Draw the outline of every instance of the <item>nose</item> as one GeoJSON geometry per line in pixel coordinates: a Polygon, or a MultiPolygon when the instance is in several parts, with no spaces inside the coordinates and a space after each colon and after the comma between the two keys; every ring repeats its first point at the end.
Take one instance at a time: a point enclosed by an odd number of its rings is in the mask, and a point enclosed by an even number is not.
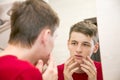
{"type": "Polygon", "coordinates": [[[82,48],[81,45],[78,45],[76,49],[77,54],[78,53],[81,53],[82,52],[82,48]]]}

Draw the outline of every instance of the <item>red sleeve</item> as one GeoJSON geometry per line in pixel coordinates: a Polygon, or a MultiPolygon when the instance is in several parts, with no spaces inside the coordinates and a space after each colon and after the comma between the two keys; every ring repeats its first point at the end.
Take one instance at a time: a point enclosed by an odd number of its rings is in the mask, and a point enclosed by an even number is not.
{"type": "Polygon", "coordinates": [[[59,65],[57,66],[58,70],[58,80],[64,80],[63,69],[64,71],[64,64],[59,65]]]}
{"type": "Polygon", "coordinates": [[[103,80],[102,67],[101,63],[99,62],[95,62],[95,65],[97,69],[97,80],[103,80]]]}
{"type": "Polygon", "coordinates": [[[103,80],[103,78],[102,69],[101,64],[97,71],[97,80],[103,80]]]}
{"type": "Polygon", "coordinates": [[[34,69],[29,69],[25,70],[21,73],[18,75],[16,80],[42,80],[42,74],[38,71],[40,70],[36,69],[32,68],[34,69]]]}

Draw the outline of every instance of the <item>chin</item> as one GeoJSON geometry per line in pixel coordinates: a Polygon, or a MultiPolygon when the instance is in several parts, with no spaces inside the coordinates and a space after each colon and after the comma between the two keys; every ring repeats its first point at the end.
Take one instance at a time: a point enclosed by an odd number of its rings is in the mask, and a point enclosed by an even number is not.
{"type": "Polygon", "coordinates": [[[44,55],[43,60],[45,64],[47,63],[50,57],[50,55],[48,54],[46,55],[44,55]]]}
{"type": "Polygon", "coordinates": [[[44,64],[47,64],[48,62],[48,58],[44,59],[44,64]]]}

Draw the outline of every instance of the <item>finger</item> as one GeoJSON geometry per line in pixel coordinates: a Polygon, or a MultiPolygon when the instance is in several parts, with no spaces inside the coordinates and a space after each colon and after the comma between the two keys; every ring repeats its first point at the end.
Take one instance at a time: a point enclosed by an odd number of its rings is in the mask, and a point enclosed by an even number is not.
{"type": "Polygon", "coordinates": [[[79,70],[79,67],[75,67],[77,68],[72,69],[70,73],[71,75],[75,72],[79,70]]]}
{"type": "Polygon", "coordinates": [[[43,74],[46,70],[48,66],[45,64],[42,70],[42,72],[43,74]]]}
{"type": "Polygon", "coordinates": [[[58,74],[57,66],[55,65],[54,64],[54,69],[53,67],[55,74],[58,74]]]}
{"type": "Polygon", "coordinates": [[[90,74],[89,70],[84,67],[81,67],[81,71],[82,69],[89,77],[91,73],[90,74]]]}
{"type": "Polygon", "coordinates": [[[91,59],[88,55],[86,59],[93,65],[94,65],[94,63],[92,59],[91,59]]]}
{"type": "Polygon", "coordinates": [[[81,67],[82,70],[87,74],[90,79],[90,80],[94,80],[95,79],[96,80],[96,77],[97,73],[90,73],[89,70],[84,67],[81,67]]]}
{"type": "Polygon", "coordinates": [[[73,57],[70,57],[65,63],[66,67],[67,66],[71,65],[74,61],[73,57]]]}
{"type": "Polygon", "coordinates": [[[36,65],[36,69],[37,67],[42,74],[43,65],[43,61],[41,60],[40,59],[36,65]]]}
{"type": "Polygon", "coordinates": [[[94,64],[95,63],[92,63],[88,60],[87,59],[83,59],[84,64],[92,68],[92,69],[96,68],[94,64]]]}
{"type": "Polygon", "coordinates": [[[51,68],[55,67],[54,66],[54,62],[53,57],[54,56],[50,55],[47,65],[48,65],[48,69],[51,68]]]}
{"type": "Polygon", "coordinates": [[[90,74],[96,74],[96,68],[91,68],[91,67],[84,64],[81,64],[79,65],[89,71],[90,74]]]}
{"type": "Polygon", "coordinates": [[[70,71],[76,67],[77,67],[78,63],[76,62],[72,64],[67,67],[68,70],[70,71]]]}
{"type": "Polygon", "coordinates": [[[43,76],[51,76],[48,74],[52,74],[51,75],[56,77],[56,79],[58,74],[57,67],[54,63],[53,57],[51,56],[50,56],[47,68],[45,72],[44,71],[43,76]]]}
{"type": "Polygon", "coordinates": [[[48,63],[47,70],[54,72],[56,75],[58,73],[57,69],[57,65],[56,67],[55,63],[53,59],[53,57],[54,56],[50,55],[49,62],[48,63]]]}

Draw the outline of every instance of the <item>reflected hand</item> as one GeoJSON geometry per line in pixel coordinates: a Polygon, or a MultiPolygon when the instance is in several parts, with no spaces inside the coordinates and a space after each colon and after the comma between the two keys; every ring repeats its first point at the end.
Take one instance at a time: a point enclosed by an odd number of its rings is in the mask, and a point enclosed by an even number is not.
{"type": "Polygon", "coordinates": [[[97,73],[96,68],[93,61],[92,62],[92,58],[91,60],[89,56],[85,59],[83,59],[84,64],[80,64],[81,68],[88,76],[88,80],[97,80],[97,73]]]}
{"type": "Polygon", "coordinates": [[[73,80],[72,75],[72,74],[78,70],[80,70],[78,69],[80,68],[75,66],[79,64],[78,63],[73,61],[75,60],[71,57],[65,62],[64,67],[64,73],[63,71],[64,75],[64,80],[73,80]]]}

